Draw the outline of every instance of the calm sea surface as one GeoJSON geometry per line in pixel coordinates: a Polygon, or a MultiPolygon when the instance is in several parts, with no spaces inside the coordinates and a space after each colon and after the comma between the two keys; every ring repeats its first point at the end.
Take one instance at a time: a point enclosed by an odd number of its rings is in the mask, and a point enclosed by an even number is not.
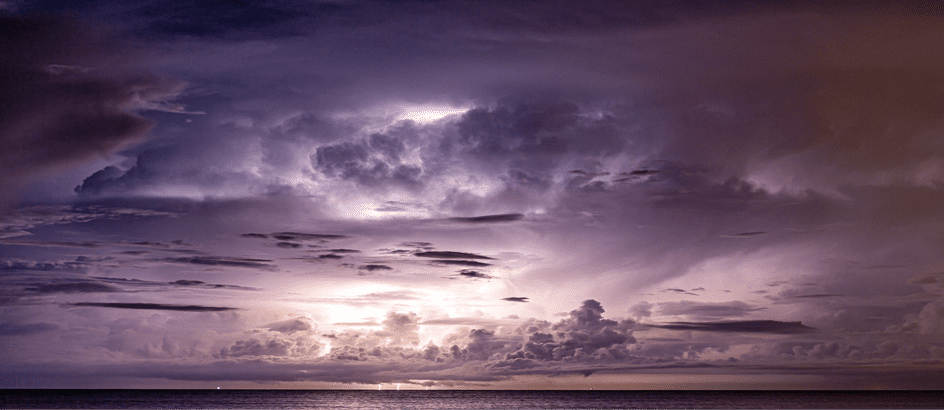
{"type": "Polygon", "coordinates": [[[191,390],[0,390],[0,408],[148,408],[247,409],[289,408],[306,409],[608,409],[619,408],[642,409],[669,408],[797,408],[913,408],[944,409],[944,392],[781,392],[655,391],[373,391],[329,391],[191,390]]]}

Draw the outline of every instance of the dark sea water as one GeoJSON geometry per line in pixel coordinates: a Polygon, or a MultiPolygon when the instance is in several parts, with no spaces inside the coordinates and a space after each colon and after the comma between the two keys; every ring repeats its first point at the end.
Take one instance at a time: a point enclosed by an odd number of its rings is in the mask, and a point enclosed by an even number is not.
{"type": "Polygon", "coordinates": [[[94,409],[117,408],[214,409],[259,409],[282,408],[313,409],[636,409],[681,408],[707,409],[712,408],[849,408],[858,409],[881,408],[907,408],[944,409],[944,391],[883,392],[710,391],[449,391],[445,390],[417,391],[378,391],[324,390],[301,391],[263,390],[0,390],[0,408],[77,408],[94,409]]]}

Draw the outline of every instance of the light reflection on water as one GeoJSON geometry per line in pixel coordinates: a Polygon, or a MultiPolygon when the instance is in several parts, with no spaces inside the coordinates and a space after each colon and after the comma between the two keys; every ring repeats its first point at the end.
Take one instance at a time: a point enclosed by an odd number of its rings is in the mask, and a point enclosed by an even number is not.
{"type": "Polygon", "coordinates": [[[0,390],[0,408],[189,408],[212,409],[239,408],[348,409],[558,409],[655,408],[890,408],[944,408],[944,391],[916,392],[781,392],[748,391],[735,392],[701,391],[462,391],[436,390],[425,391],[317,390],[311,391],[257,390],[0,390]]]}

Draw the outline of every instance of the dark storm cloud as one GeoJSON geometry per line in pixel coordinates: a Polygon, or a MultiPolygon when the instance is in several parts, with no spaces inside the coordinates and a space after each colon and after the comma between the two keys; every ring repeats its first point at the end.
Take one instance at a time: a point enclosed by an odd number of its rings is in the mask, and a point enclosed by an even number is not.
{"type": "Polygon", "coordinates": [[[450,220],[458,222],[478,224],[479,223],[496,223],[517,221],[524,218],[524,214],[513,213],[509,214],[486,215],[474,217],[458,217],[450,218],[450,220]]]}
{"type": "Polygon", "coordinates": [[[273,260],[264,259],[242,258],[211,256],[195,256],[193,257],[166,258],[159,260],[168,262],[208,266],[214,266],[237,267],[270,270],[276,269],[276,266],[272,264],[273,260]]]}
{"type": "Polygon", "coordinates": [[[172,304],[150,303],[92,302],[67,303],[63,306],[88,307],[96,307],[120,309],[145,310],[179,311],[190,312],[213,312],[237,310],[237,308],[227,307],[202,306],[198,305],[178,305],[172,304]]]}
{"type": "Polygon", "coordinates": [[[419,252],[414,254],[415,256],[431,258],[443,258],[466,259],[485,259],[490,260],[495,258],[486,257],[486,256],[463,252],[445,251],[427,251],[423,252],[419,252]]]}
{"type": "Polygon", "coordinates": [[[12,193],[11,189],[40,174],[90,161],[97,156],[109,154],[143,137],[153,127],[153,122],[134,114],[133,110],[144,109],[170,110],[162,103],[179,95],[182,83],[147,75],[112,75],[92,65],[108,64],[107,50],[92,33],[74,20],[54,17],[18,17],[0,14],[0,48],[6,50],[0,58],[0,94],[18,97],[4,99],[0,111],[0,166],[4,169],[2,185],[7,202],[12,193]]]}
{"type": "Polygon", "coordinates": [[[505,297],[507,298],[502,298],[501,300],[513,302],[520,302],[525,303],[529,301],[529,297],[505,297]]]}
{"type": "Polygon", "coordinates": [[[627,141],[621,129],[626,126],[613,116],[604,116],[598,119],[585,117],[577,105],[567,102],[508,102],[504,105],[493,109],[476,108],[465,113],[455,125],[457,129],[456,140],[443,148],[455,150],[454,154],[474,159],[487,167],[510,167],[507,182],[514,185],[547,189],[542,178],[533,176],[552,170],[573,155],[596,157],[621,153],[627,141]]]}
{"type": "Polygon", "coordinates": [[[353,180],[365,186],[377,186],[396,185],[412,189],[419,189],[423,184],[420,180],[423,170],[418,166],[400,163],[399,152],[403,150],[402,142],[379,135],[374,135],[369,142],[356,143],[346,142],[320,147],[311,158],[313,168],[328,176],[353,180]]]}
{"type": "Polygon", "coordinates": [[[745,321],[705,322],[675,322],[667,324],[650,324],[645,326],[674,330],[689,330],[719,332],[744,333],[760,333],[783,334],[808,333],[816,331],[815,328],[804,325],[800,322],[784,322],[772,320],[747,320],[745,321]]]}
{"type": "MultiPolygon", "coordinates": [[[[321,262],[347,254],[321,248],[344,235],[285,233],[245,235],[265,242],[240,241],[252,252],[209,237],[279,229],[357,232],[365,249],[415,237],[447,242],[454,248],[507,250],[508,289],[472,297],[496,308],[542,311],[566,298],[618,300],[620,312],[634,303],[625,298],[635,292],[664,289],[659,297],[740,295],[778,278],[827,284],[819,289],[788,289],[765,303],[771,317],[793,317],[804,322],[750,320],[764,305],[755,302],[637,304],[629,309],[640,320],[653,314],[687,316],[651,325],[657,333],[679,329],[686,340],[651,339],[639,345],[631,333],[648,325],[604,318],[602,305],[589,299],[557,324],[535,320],[517,329],[486,319],[420,319],[413,312],[391,312],[382,331],[333,335],[331,353],[321,356],[313,324],[300,319],[273,323],[233,337],[236,324],[194,336],[194,346],[212,346],[219,363],[117,363],[109,374],[191,380],[219,379],[372,381],[500,378],[515,374],[590,374],[603,368],[622,373],[643,369],[732,369],[699,358],[734,353],[735,343],[758,352],[737,357],[774,365],[752,368],[759,374],[783,360],[806,364],[897,356],[896,367],[916,357],[938,364],[943,313],[938,276],[920,276],[909,283],[925,288],[918,304],[899,300],[916,289],[901,281],[940,263],[941,157],[942,89],[939,15],[870,7],[782,5],[762,2],[635,2],[614,8],[614,2],[446,2],[313,4],[237,2],[177,5],[151,1],[120,7],[90,3],[74,11],[94,25],[113,24],[154,69],[192,82],[187,103],[209,114],[186,119],[150,112],[158,139],[122,152],[99,172],[63,176],[89,203],[105,196],[156,195],[193,197],[181,210],[205,216],[215,198],[272,198],[264,207],[214,213],[230,230],[219,233],[198,223],[134,225],[98,232],[103,214],[24,218],[1,226],[0,237],[37,236],[5,248],[15,257],[53,261],[75,256],[20,256],[30,252],[95,252],[142,228],[194,239],[196,246],[267,259],[165,254],[158,242],[137,244],[161,255],[133,260],[231,268],[276,269],[271,253],[307,243],[321,262]],[[432,122],[395,121],[383,110],[426,104],[469,107],[467,112],[432,122]],[[417,346],[421,324],[474,325],[441,345],[417,346]],[[868,265],[909,265],[871,277],[849,270],[819,269],[833,259],[868,260],[868,265]],[[360,219],[361,205],[392,219],[352,222],[348,231],[321,206],[338,206],[346,218],[360,219]],[[494,302],[515,289],[545,296],[528,304],[494,302]],[[800,340],[815,326],[820,338],[856,338],[856,344],[800,340]],[[295,197],[306,203],[296,213],[272,211],[295,197]],[[858,342],[869,338],[892,340],[881,350],[858,342]],[[789,343],[768,351],[770,333],[789,343]],[[86,241],[81,232],[102,234],[86,241]]],[[[18,35],[13,55],[38,44],[36,56],[80,55],[10,68],[15,85],[0,85],[0,91],[21,91],[27,102],[0,102],[0,148],[7,148],[7,129],[26,125],[64,151],[26,158],[22,148],[12,146],[13,169],[0,182],[115,151],[142,136],[150,123],[131,114],[138,109],[183,112],[167,103],[177,84],[145,76],[111,75],[80,36],[59,36],[45,43],[18,35]],[[38,119],[8,121],[8,107],[38,119]],[[67,142],[59,125],[85,133],[67,142]],[[89,111],[102,114],[83,130],[89,111]],[[54,116],[79,110],[77,121],[54,116]],[[142,87],[146,95],[127,97],[133,87],[142,87]]],[[[132,291],[144,286],[189,293],[215,285],[163,276],[160,282],[29,282],[34,294],[82,294],[112,287],[132,291]]],[[[356,307],[428,309],[429,296],[447,289],[417,280],[414,296],[385,292],[323,301],[356,307]]],[[[434,250],[430,243],[402,244],[393,260],[412,254],[452,271],[489,265],[482,255],[434,250]]],[[[80,321],[50,340],[65,340],[76,327],[103,336],[111,327],[73,314],[80,321]]],[[[135,344],[162,345],[162,329],[142,320],[135,344]]],[[[12,359],[45,363],[47,351],[11,351],[12,359]]],[[[380,272],[393,267],[359,260],[340,266],[380,272]]],[[[22,275],[64,275],[69,269],[35,267],[22,275]]],[[[486,280],[492,276],[471,268],[450,276],[486,280]]],[[[284,317],[285,308],[267,303],[261,317],[284,317]]],[[[110,271],[155,267],[164,276],[171,265],[102,267],[110,271]]],[[[831,371],[802,369],[803,375],[829,376],[831,371]]],[[[251,273],[229,268],[234,282],[251,273]]],[[[160,359],[179,350],[155,347],[160,359]]],[[[7,375],[18,372],[12,363],[1,369],[7,375]]],[[[463,296],[454,308],[470,308],[463,296]]],[[[95,346],[79,338],[73,346],[95,346]]],[[[391,274],[374,280],[404,279],[391,274]]]]}

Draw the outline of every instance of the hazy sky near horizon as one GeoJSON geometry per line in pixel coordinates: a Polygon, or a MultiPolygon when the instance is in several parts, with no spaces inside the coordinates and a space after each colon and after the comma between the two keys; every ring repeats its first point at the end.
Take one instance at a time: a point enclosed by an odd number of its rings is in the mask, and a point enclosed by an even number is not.
{"type": "Polygon", "coordinates": [[[944,100],[944,14],[932,3],[839,2],[784,6],[778,2],[337,1],[73,2],[0,0],[0,372],[0,387],[251,387],[558,388],[944,388],[944,100]]]}

